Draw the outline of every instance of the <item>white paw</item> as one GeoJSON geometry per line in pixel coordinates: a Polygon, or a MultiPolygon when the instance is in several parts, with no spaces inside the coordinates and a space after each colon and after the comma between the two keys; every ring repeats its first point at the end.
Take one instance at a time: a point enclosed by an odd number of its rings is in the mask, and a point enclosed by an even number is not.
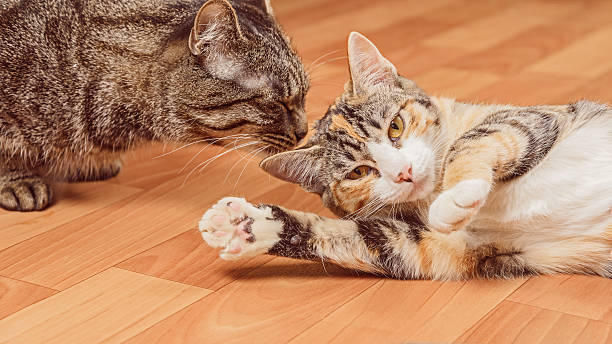
{"type": "Polygon", "coordinates": [[[234,260],[264,254],[281,239],[277,236],[282,230],[282,223],[274,220],[270,208],[259,209],[241,198],[228,197],[222,199],[204,214],[199,224],[199,229],[203,238],[210,246],[223,248],[220,254],[221,259],[234,260]]]}
{"type": "Polygon", "coordinates": [[[429,211],[429,225],[434,229],[441,232],[447,233],[461,229],[468,225],[472,218],[479,210],[483,206],[490,191],[490,183],[481,179],[473,179],[460,182],[452,188],[440,194],[436,200],[431,205],[429,211]]]}

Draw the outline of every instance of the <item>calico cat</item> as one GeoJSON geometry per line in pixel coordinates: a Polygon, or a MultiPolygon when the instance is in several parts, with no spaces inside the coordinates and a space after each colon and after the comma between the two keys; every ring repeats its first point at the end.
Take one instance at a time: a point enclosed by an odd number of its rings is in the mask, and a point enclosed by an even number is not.
{"type": "Polygon", "coordinates": [[[224,198],[203,216],[199,229],[209,246],[224,247],[221,258],[234,259],[266,253],[289,257],[330,261],[347,267],[398,278],[460,279],[473,278],[506,278],[549,273],[581,273],[612,277],[612,110],[605,106],[585,101],[559,106],[520,107],[505,105],[475,105],[429,96],[413,82],[398,75],[394,66],[363,36],[354,32],[349,39],[349,60],[351,79],[344,92],[316,125],[316,133],[303,148],[271,156],[262,162],[262,167],[273,175],[321,195],[325,205],[344,218],[333,219],[267,205],[254,206],[239,198],[224,198]]]}
{"type": "Polygon", "coordinates": [[[307,124],[304,111],[304,98],[309,85],[302,63],[275,19],[269,0],[97,0],[2,0],[0,6],[0,207],[10,210],[28,211],[45,209],[52,200],[51,181],[81,182],[109,179],[120,172],[122,153],[148,141],[192,142],[209,138],[242,138],[240,146],[255,148],[270,145],[269,154],[294,147],[307,133],[307,124]]]}

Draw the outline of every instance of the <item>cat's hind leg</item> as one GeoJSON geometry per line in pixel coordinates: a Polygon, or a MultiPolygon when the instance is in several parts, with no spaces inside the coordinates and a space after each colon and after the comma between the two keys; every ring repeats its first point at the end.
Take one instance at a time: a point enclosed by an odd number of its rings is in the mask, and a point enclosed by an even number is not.
{"type": "Polygon", "coordinates": [[[51,187],[45,179],[37,175],[25,171],[15,170],[0,171],[0,207],[12,211],[19,211],[26,212],[43,210],[49,206],[53,198],[53,191],[51,187]]]}
{"type": "Polygon", "coordinates": [[[492,246],[483,246],[465,255],[467,259],[473,258],[472,277],[488,279],[511,278],[524,277],[538,275],[539,271],[527,261],[520,251],[514,250],[501,250],[492,246]]]}

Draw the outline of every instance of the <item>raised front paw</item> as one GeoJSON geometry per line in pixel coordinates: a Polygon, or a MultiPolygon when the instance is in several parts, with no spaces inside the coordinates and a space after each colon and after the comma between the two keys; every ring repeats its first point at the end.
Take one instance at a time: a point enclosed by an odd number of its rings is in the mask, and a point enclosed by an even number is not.
{"type": "Polygon", "coordinates": [[[447,233],[461,229],[468,225],[473,217],[484,204],[489,193],[491,185],[487,181],[480,179],[473,179],[460,182],[452,188],[441,193],[438,197],[431,205],[429,211],[429,225],[434,229],[441,232],[447,233]]]}
{"type": "Polygon", "coordinates": [[[280,240],[278,235],[282,230],[282,223],[274,220],[270,208],[265,207],[259,208],[254,206],[242,198],[228,197],[222,199],[204,214],[199,224],[199,229],[204,239],[210,246],[223,248],[220,254],[221,259],[234,260],[264,254],[280,240]]]}
{"type": "Polygon", "coordinates": [[[43,210],[48,207],[52,200],[53,196],[52,189],[45,180],[37,176],[27,175],[6,175],[0,176],[0,207],[12,211],[19,211],[26,212],[43,210]]]}

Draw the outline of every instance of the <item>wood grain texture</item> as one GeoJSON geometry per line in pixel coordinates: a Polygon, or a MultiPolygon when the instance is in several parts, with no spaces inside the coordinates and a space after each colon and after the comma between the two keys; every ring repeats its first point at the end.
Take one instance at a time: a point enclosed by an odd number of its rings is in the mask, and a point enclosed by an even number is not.
{"type": "MultiPolygon", "coordinates": [[[[508,281],[433,282],[384,280],[315,262],[303,262],[264,256],[242,262],[225,262],[201,240],[195,226],[206,209],[222,197],[235,194],[256,203],[271,203],[331,216],[322,206],[319,198],[266,175],[245,153],[226,154],[200,172],[196,167],[224,150],[200,144],[187,147],[155,145],[127,155],[123,172],[115,179],[98,183],[60,185],[57,205],[44,212],[28,214],[0,212],[0,319],[0,342],[36,343],[41,342],[86,343],[102,341],[143,343],[400,342],[406,341],[476,343],[612,343],[612,287],[610,280],[580,276],[557,276],[508,281]]],[[[413,78],[432,95],[458,96],[461,100],[520,104],[563,103],[583,98],[612,103],[612,1],[602,0],[377,0],[272,0],[277,18],[291,37],[311,75],[311,89],[306,99],[309,122],[318,120],[341,92],[348,78],[346,40],[350,31],[360,31],[374,41],[402,75],[413,78]]]]}
{"type": "Polygon", "coordinates": [[[426,44],[440,46],[456,46],[473,51],[479,51],[496,45],[505,40],[539,25],[559,19],[573,12],[579,8],[579,3],[569,2],[523,2],[502,9],[497,13],[474,20],[455,28],[427,39],[426,44]],[[492,35],[491,30],[495,30],[496,34],[492,35]]]}
{"type": "Polygon", "coordinates": [[[274,259],[270,256],[264,256],[233,262],[224,261],[220,259],[217,251],[211,249],[202,241],[200,233],[195,230],[190,230],[121,263],[116,266],[121,268],[179,282],[214,290],[219,289],[264,263],[274,259]]]}
{"type": "Polygon", "coordinates": [[[227,343],[233,342],[264,343],[284,343],[324,318],[330,312],[376,283],[379,279],[367,276],[361,276],[334,266],[328,266],[325,270],[320,263],[303,262],[280,258],[276,258],[244,276],[240,273],[240,269],[236,267],[236,273],[242,276],[235,282],[229,284],[213,294],[212,298],[205,298],[168,318],[133,338],[128,343],[227,343]]]}
{"type": "Polygon", "coordinates": [[[380,282],[332,313],[323,320],[298,336],[291,342],[300,343],[326,342],[335,343],[345,343],[349,342],[368,343],[376,342],[382,337],[389,342],[450,342],[456,339],[475,324],[500,302],[522,284],[525,280],[505,281],[435,282],[429,281],[394,281],[386,280],[380,282]],[[444,324],[444,330],[440,329],[440,324],[444,324]]]}
{"type": "MultiPolygon", "coordinates": [[[[228,193],[223,183],[208,186],[206,191],[207,197],[201,197],[204,191],[198,188],[183,186],[184,177],[177,177],[159,186],[121,202],[116,203],[76,220],[18,244],[0,252],[0,273],[6,276],[27,281],[55,289],[62,290],[134,255],[195,227],[204,210],[211,206],[215,201],[228,193]]],[[[222,174],[234,161],[226,159],[211,167],[207,173],[222,174]]],[[[206,176],[201,174],[193,177],[190,183],[202,184],[206,176]]],[[[262,172],[260,182],[267,177],[262,172]]]]}
{"type": "Polygon", "coordinates": [[[504,301],[490,314],[462,337],[455,342],[460,343],[557,343],[561,344],[568,343],[612,343],[612,324],[587,319],[563,313],[508,301],[504,301]]]}
{"type": "Polygon", "coordinates": [[[0,342],[25,343],[118,343],[209,294],[209,290],[159,279],[115,268],[111,268],[69,289],[43,300],[0,321],[0,342]]]}
{"type": "Polygon", "coordinates": [[[612,25],[609,25],[585,36],[580,40],[542,60],[537,62],[529,68],[529,70],[552,73],[557,73],[570,76],[579,75],[587,77],[596,77],[608,71],[612,68],[612,62],[609,53],[606,49],[593,49],[593,47],[598,47],[609,43],[610,38],[612,34],[612,25]]]}
{"type": "Polygon", "coordinates": [[[512,301],[579,316],[591,319],[607,322],[612,324],[612,280],[599,278],[590,276],[546,276],[531,279],[509,297],[508,300],[512,301]]]}
{"type": "Polygon", "coordinates": [[[22,309],[28,306],[44,299],[58,292],[55,290],[8,278],[0,276],[0,319],[1,319],[22,309]]]}
{"type": "Polygon", "coordinates": [[[59,201],[50,210],[43,212],[22,213],[8,212],[0,209],[0,250],[5,249],[11,246],[60,226],[77,218],[92,213],[99,209],[138,193],[141,189],[98,183],[59,185],[57,192],[59,201]]]}

